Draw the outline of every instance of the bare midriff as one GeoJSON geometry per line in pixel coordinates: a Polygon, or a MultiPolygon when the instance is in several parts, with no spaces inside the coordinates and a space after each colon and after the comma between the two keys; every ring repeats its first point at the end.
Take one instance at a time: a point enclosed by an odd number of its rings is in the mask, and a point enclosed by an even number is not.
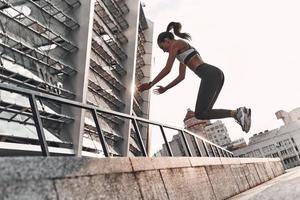
{"type": "Polygon", "coordinates": [[[186,64],[192,71],[195,71],[198,66],[204,63],[200,55],[197,54],[192,57],[191,58],[186,64]]]}

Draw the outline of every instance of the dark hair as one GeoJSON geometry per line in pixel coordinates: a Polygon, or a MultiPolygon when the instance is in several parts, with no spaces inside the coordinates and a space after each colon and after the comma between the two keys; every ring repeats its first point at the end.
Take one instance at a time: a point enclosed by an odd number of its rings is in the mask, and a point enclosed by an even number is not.
{"type": "Polygon", "coordinates": [[[180,31],[182,26],[181,25],[179,22],[170,22],[167,27],[167,28],[166,32],[164,32],[160,33],[157,39],[157,43],[159,43],[163,41],[163,40],[167,38],[172,40],[173,38],[174,40],[174,35],[170,32],[172,28],[174,33],[174,34],[179,37],[185,39],[190,40],[191,38],[190,34],[186,33],[181,33],[180,31]]]}

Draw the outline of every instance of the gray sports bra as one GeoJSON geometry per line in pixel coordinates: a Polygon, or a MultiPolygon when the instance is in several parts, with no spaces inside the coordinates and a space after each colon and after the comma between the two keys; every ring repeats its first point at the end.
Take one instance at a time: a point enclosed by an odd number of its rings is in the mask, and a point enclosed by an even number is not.
{"type": "Polygon", "coordinates": [[[197,54],[199,55],[198,51],[193,47],[189,46],[189,47],[190,48],[185,51],[181,53],[176,55],[176,57],[181,63],[186,64],[193,56],[197,54]]]}

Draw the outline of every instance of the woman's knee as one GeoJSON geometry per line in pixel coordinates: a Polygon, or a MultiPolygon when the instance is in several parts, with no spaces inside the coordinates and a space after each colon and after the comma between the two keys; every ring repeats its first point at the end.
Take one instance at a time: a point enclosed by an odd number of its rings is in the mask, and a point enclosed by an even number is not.
{"type": "Polygon", "coordinates": [[[203,120],[208,119],[207,116],[207,111],[202,111],[198,112],[195,112],[195,117],[198,119],[203,120]]]}

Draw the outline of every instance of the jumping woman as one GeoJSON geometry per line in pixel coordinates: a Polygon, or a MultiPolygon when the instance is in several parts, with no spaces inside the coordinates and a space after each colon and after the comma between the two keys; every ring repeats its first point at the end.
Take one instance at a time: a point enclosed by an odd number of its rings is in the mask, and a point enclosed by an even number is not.
{"type": "Polygon", "coordinates": [[[239,108],[235,110],[219,109],[213,109],[213,106],[220,92],[224,82],[224,76],[222,71],[218,68],[204,62],[195,48],[190,45],[186,40],[192,39],[188,33],[181,33],[181,24],[177,22],[170,22],[165,32],[160,33],[157,39],[158,46],[165,52],[169,53],[168,59],[166,65],[156,77],[151,82],[142,84],[138,88],[140,92],[148,90],[166,76],[171,70],[176,57],[180,62],[179,69],[179,75],[170,83],[166,86],[157,86],[158,88],[154,90],[154,93],[161,94],[184,80],[186,71],[186,66],[194,72],[201,78],[201,82],[195,108],[195,112],[190,111],[189,115],[203,120],[227,118],[231,117],[235,119],[237,123],[241,126],[242,130],[248,133],[251,125],[251,109],[244,107],[239,108]],[[174,34],[183,39],[175,39],[173,33],[169,32],[173,29],[174,34]]]}

